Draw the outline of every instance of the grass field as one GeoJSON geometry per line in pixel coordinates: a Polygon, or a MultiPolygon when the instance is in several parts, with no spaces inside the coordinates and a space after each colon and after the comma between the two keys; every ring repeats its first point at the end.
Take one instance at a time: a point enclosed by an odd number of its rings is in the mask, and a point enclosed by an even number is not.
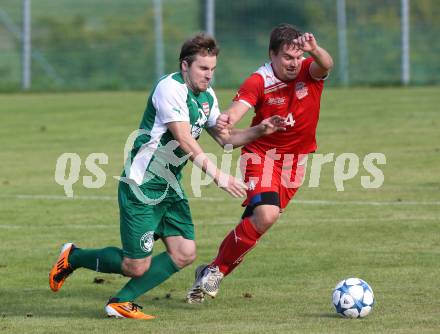
{"type": "MultiPolygon", "coordinates": [[[[237,270],[224,281],[219,296],[203,305],[187,305],[183,301],[187,288],[192,284],[194,268],[213,257],[222,238],[237,222],[241,213],[240,203],[211,185],[202,189],[203,198],[190,199],[197,234],[198,258],[195,264],[181,271],[165,283],[138,300],[146,312],[157,315],[158,319],[148,322],[105,319],[103,307],[109,296],[118,291],[126,279],[117,275],[106,275],[84,270],[75,272],[58,294],[51,293],[46,277],[62,243],[70,240],[83,247],[120,246],[116,192],[117,182],[113,177],[121,172],[124,144],[128,134],[137,127],[144,108],[146,93],[140,92],[0,95],[1,160],[0,195],[0,333],[116,333],[141,331],[151,333],[437,333],[440,329],[440,265],[440,131],[439,90],[434,88],[328,89],[324,94],[318,131],[319,153],[355,152],[362,159],[369,152],[383,152],[388,163],[381,167],[386,180],[380,189],[362,189],[360,176],[369,174],[361,167],[356,177],[345,183],[345,192],[337,192],[333,180],[333,164],[324,165],[319,188],[309,188],[306,182],[277,224],[237,270]],[[110,162],[102,167],[107,176],[105,186],[99,189],[86,189],[80,179],[73,187],[76,199],[65,201],[63,188],[54,181],[55,162],[63,152],[77,152],[83,161],[81,176],[91,175],[84,167],[85,158],[92,152],[105,152],[110,162]],[[336,316],[331,304],[331,292],[337,281],[351,276],[359,277],[370,283],[375,293],[376,307],[368,318],[360,320],[345,320],[336,316]],[[93,283],[95,277],[104,278],[104,284],[93,283]]],[[[209,152],[222,153],[205,133],[201,139],[202,146],[209,152]]],[[[221,105],[226,106],[233,91],[220,91],[221,105]]],[[[194,197],[188,186],[188,196],[194,197]]]]}

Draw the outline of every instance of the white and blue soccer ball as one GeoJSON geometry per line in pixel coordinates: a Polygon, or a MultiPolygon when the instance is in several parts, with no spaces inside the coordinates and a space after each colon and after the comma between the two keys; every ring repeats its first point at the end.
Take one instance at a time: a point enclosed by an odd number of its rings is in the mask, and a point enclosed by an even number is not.
{"type": "Polygon", "coordinates": [[[332,301],[337,313],[345,317],[352,318],[362,318],[367,316],[372,310],[374,303],[374,295],[372,290],[368,283],[358,278],[349,278],[339,282],[333,290],[332,301]]]}

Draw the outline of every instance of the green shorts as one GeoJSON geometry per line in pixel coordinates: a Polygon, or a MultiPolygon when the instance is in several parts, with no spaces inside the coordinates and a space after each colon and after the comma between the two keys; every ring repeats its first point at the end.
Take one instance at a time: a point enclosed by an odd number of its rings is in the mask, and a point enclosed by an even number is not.
{"type": "MultiPolygon", "coordinates": [[[[131,190],[129,185],[123,182],[119,182],[118,198],[120,213],[120,232],[124,256],[133,259],[138,259],[147,257],[151,255],[153,248],[154,240],[174,236],[180,236],[190,240],[194,240],[194,226],[192,220],[187,198],[181,198],[170,188],[164,198],[158,203],[154,205],[146,204],[139,200],[131,190]]],[[[164,190],[159,190],[143,189],[143,193],[149,198],[154,199],[160,198],[164,194],[164,190]]]]}

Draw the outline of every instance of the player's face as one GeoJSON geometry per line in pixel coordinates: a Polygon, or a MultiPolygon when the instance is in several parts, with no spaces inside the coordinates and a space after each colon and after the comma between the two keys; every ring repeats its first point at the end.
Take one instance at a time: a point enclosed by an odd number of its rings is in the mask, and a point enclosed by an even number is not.
{"type": "Polygon", "coordinates": [[[203,56],[198,54],[195,59],[189,67],[186,61],[182,62],[182,72],[184,79],[186,83],[193,92],[197,93],[202,92],[207,90],[211,81],[213,77],[214,72],[216,68],[216,61],[217,57],[210,55],[203,56]]]}
{"type": "Polygon", "coordinates": [[[296,78],[300,71],[303,58],[303,51],[296,48],[291,45],[284,44],[277,54],[270,50],[270,56],[272,63],[273,68],[277,77],[283,81],[290,81],[296,78]]]}

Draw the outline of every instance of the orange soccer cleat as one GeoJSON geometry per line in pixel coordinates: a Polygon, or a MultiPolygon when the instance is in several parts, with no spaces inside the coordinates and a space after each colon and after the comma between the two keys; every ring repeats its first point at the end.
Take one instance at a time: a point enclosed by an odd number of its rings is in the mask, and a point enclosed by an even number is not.
{"type": "Polygon", "coordinates": [[[72,243],[67,243],[62,246],[60,254],[49,275],[49,284],[52,291],[57,292],[62,286],[67,277],[75,270],[71,266],[68,261],[68,257],[71,252],[76,246],[72,243]]]}
{"type": "Polygon", "coordinates": [[[142,307],[132,302],[121,302],[116,298],[111,298],[105,308],[106,314],[107,312],[108,317],[121,318],[128,318],[142,320],[150,320],[155,318],[154,316],[145,314],[141,311],[142,307]]]}

